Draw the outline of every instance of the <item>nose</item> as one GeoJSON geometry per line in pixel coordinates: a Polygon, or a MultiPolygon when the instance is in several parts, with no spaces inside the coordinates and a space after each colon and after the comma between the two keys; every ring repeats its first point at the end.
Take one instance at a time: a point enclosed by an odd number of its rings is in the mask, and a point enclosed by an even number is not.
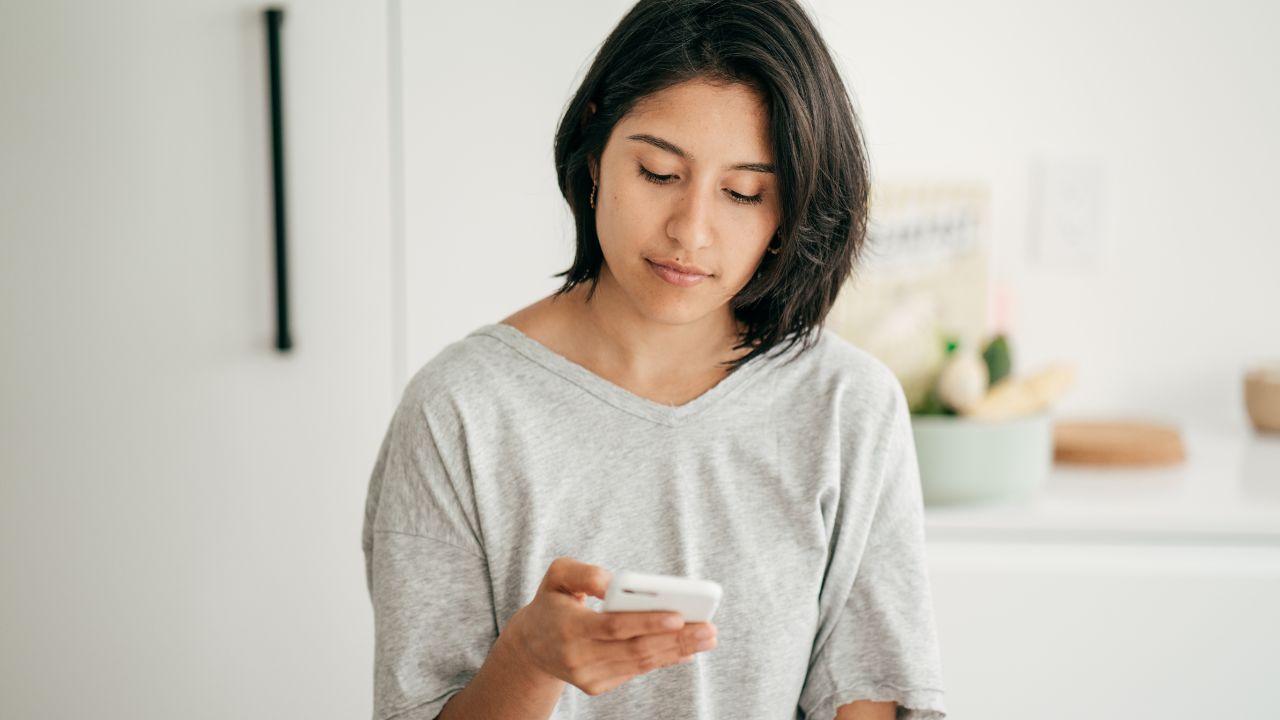
{"type": "Polygon", "coordinates": [[[714,238],[713,215],[714,209],[713,194],[704,190],[689,188],[682,193],[668,223],[667,230],[668,236],[676,240],[683,248],[692,251],[702,248],[710,244],[714,238]]]}

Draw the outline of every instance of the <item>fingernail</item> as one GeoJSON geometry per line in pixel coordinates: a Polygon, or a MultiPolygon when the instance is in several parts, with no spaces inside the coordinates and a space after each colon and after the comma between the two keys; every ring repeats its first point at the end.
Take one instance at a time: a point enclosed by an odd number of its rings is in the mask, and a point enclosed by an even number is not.
{"type": "Polygon", "coordinates": [[[678,660],[677,664],[687,664],[693,662],[696,657],[695,655],[688,655],[690,656],[685,656],[678,660]]]}
{"type": "Polygon", "coordinates": [[[683,626],[684,622],[682,617],[674,616],[668,616],[663,622],[664,626],[669,629],[678,629],[683,626]]]}
{"type": "Polygon", "coordinates": [[[702,627],[693,632],[693,638],[700,640],[711,638],[713,634],[712,630],[706,627],[702,627]]]}

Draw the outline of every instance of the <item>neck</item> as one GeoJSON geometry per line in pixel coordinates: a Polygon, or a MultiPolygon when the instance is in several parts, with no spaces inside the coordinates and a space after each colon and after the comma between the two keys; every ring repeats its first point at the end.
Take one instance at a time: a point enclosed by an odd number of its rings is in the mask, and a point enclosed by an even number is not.
{"type": "Polygon", "coordinates": [[[588,346],[582,350],[597,366],[608,369],[614,375],[646,386],[666,379],[723,375],[726,371],[721,364],[746,354],[746,350],[736,350],[732,347],[739,342],[740,325],[727,305],[718,311],[692,322],[674,325],[655,321],[640,314],[628,303],[607,266],[602,264],[598,286],[589,303],[585,301],[588,285],[577,286],[571,293],[580,321],[590,328],[588,346]]]}

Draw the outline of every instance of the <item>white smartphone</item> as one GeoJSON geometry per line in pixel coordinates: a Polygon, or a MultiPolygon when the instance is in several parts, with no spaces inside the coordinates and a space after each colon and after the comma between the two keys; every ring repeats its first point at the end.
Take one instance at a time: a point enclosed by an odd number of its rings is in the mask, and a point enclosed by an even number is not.
{"type": "Polygon", "coordinates": [[[623,571],[614,575],[606,592],[603,605],[603,612],[649,611],[678,611],[686,622],[708,622],[714,614],[722,595],[722,587],[716,582],[683,577],[623,571]]]}

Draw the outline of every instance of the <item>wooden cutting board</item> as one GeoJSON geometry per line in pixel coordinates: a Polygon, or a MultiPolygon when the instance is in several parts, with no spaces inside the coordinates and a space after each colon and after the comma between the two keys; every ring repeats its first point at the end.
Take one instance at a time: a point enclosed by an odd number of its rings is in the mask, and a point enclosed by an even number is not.
{"type": "Polygon", "coordinates": [[[1182,463],[1185,459],[1185,451],[1180,432],[1172,426],[1142,422],[1104,421],[1064,421],[1055,423],[1054,431],[1055,459],[1057,463],[1115,466],[1156,466],[1182,463]]]}

